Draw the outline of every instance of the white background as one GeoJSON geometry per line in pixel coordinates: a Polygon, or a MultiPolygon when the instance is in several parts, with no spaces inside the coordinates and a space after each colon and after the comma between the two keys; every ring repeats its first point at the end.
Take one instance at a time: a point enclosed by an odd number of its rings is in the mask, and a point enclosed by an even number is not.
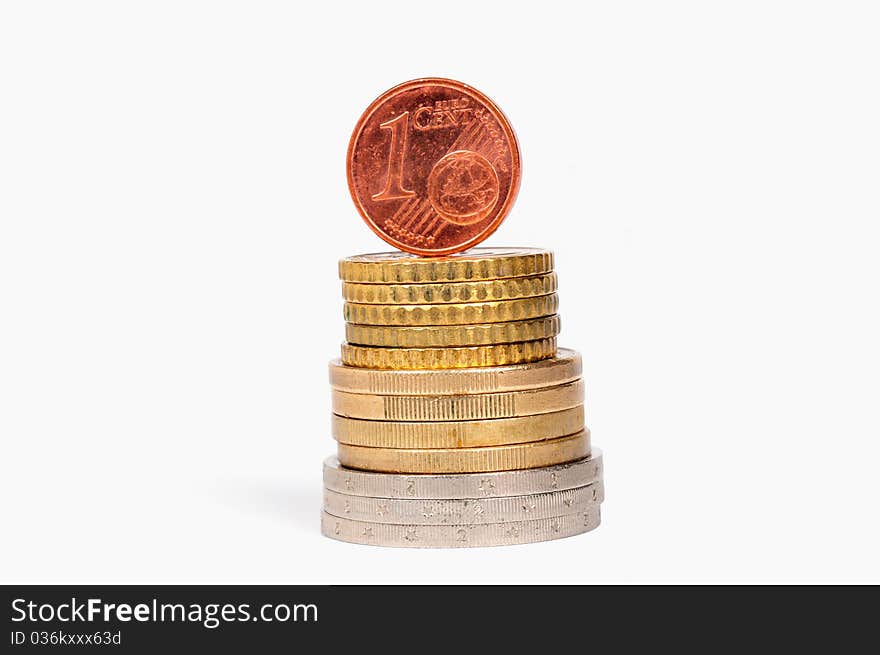
{"type": "Polygon", "coordinates": [[[2,519],[0,578],[4,582],[249,583],[482,582],[879,582],[880,266],[880,12],[872,2],[458,3],[143,2],[4,2],[0,8],[0,407],[2,519]],[[366,104],[395,83],[425,75],[450,76],[472,84],[499,102],[520,135],[524,166],[521,193],[512,214],[486,245],[538,245],[556,251],[564,326],[561,344],[583,351],[593,442],[605,451],[607,496],[601,529],[584,537],[531,546],[459,551],[412,551],[358,547],[320,537],[321,460],[332,452],[326,362],[337,354],[343,331],[336,262],[345,255],[388,249],[363,224],[348,198],[343,161],[350,132],[366,104]]]}

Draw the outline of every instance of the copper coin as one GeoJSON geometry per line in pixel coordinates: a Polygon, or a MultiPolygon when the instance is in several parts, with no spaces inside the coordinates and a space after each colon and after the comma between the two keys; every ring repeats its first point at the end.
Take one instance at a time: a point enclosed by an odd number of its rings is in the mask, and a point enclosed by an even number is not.
{"type": "Polygon", "coordinates": [[[406,82],[389,90],[372,103],[357,123],[349,145],[347,167],[349,189],[358,210],[371,229],[385,241],[402,250],[419,255],[445,255],[465,250],[481,242],[497,228],[509,211],[517,194],[520,178],[520,155],[516,137],[505,116],[489,98],[470,86],[449,79],[426,78],[406,82]]]}

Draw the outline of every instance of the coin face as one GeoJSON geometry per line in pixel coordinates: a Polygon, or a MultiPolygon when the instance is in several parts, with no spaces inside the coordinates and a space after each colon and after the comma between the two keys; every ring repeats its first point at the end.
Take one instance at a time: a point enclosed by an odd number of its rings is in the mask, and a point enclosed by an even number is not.
{"type": "Polygon", "coordinates": [[[506,118],[490,99],[472,87],[456,81],[439,78],[425,78],[404,83],[388,91],[371,104],[356,125],[349,145],[347,167],[349,189],[358,211],[373,231],[387,242],[402,250],[419,255],[445,255],[465,250],[481,242],[495,230],[509,212],[517,194],[520,178],[520,154],[515,135],[506,118]]]}

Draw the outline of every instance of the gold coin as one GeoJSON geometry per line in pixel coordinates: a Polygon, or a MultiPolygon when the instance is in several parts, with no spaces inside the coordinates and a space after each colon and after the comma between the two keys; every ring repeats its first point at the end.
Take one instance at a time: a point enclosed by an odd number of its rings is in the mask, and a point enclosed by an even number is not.
{"type": "Polygon", "coordinates": [[[466,421],[449,421],[417,422],[366,420],[332,415],[332,437],[341,443],[377,448],[420,449],[453,448],[470,448],[539,441],[574,434],[584,429],[584,406],[580,405],[566,410],[529,416],[466,421]]]}
{"type": "Polygon", "coordinates": [[[582,379],[561,385],[511,392],[458,395],[413,396],[395,395],[356,394],[337,390],[332,390],[332,410],[334,414],[352,418],[386,421],[458,421],[503,418],[550,413],[582,405],[584,400],[584,385],[582,379]]]}
{"type": "Polygon", "coordinates": [[[429,348],[386,348],[361,346],[344,343],[341,348],[342,352],[341,360],[345,365],[375,369],[402,369],[411,370],[434,369],[467,368],[485,366],[502,366],[536,361],[553,356],[556,351],[556,341],[554,337],[540,340],[515,343],[467,347],[429,348]]]}
{"type": "Polygon", "coordinates": [[[501,446],[476,448],[430,449],[402,449],[374,448],[338,443],[338,459],[342,465],[351,468],[390,473],[471,473],[527,469],[571,462],[590,455],[590,438],[589,429],[577,434],[556,439],[501,446]]]}
{"type": "Polygon", "coordinates": [[[334,359],[329,363],[330,384],[332,388],[353,393],[369,393],[386,395],[419,396],[458,395],[484,393],[495,393],[554,386],[580,378],[583,369],[580,352],[560,347],[555,356],[536,362],[503,366],[441,370],[380,370],[373,368],[360,368],[343,364],[341,359],[334,359]]]}
{"type": "Polygon", "coordinates": [[[522,364],[475,368],[466,368],[442,370],[381,370],[344,365],[339,358],[329,362],[329,377],[332,388],[354,393],[389,395],[454,395],[496,393],[553,386],[579,379],[582,374],[582,363],[580,354],[572,349],[559,348],[555,356],[540,361],[522,364]]]}
{"type": "Polygon", "coordinates": [[[464,303],[421,305],[388,305],[344,303],[344,319],[350,323],[366,325],[399,326],[436,326],[490,323],[524,320],[554,315],[558,308],[558,294],[501,301],[490,301],[479,303],[464,303]]]}
{"type": "Polygon", "coordinates": [[[347,282],[387,284],[409,284],[447,282],[458,282],[532,276],[548,273],[553,270],[553,253],[547,250],[528,248],[474,248],[463,253],[440,257],[422,257],[400,252],[371,254],[349,257],[339,262],[339,277],[347,282]]]}
{"type": "Polygon", "coordinates": [[[530,341],[557,336],[560,330],[560,315],[554,315],[537,319],[472,325],[428,326],[407,327],[346,324],[346,339],[348,343],[357,345],[387,347],[404,347],[408,348],[488,345],[530,341]]]}
{"type": "Polygon", "coordinates": [[[454,283],[414,284],[372,284],[343,282],[342,290],[344,301],[367,304],[431,304],[462,303],[506,300],[552,294],[557,290],[557,280],[555,272],[537,276],[454,283]]]}

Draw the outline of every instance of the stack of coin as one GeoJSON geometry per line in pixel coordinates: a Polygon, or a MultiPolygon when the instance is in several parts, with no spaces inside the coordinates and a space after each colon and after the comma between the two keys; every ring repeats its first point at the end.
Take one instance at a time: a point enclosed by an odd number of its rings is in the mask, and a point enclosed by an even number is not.
{"type": "Polygon", "coordinates": [[[344,541],[387,546],[446,547],[526,543],[580,534],[597,526],[603,496],[601,458],[585,426],[580,355],[555,345],[560,326],[552,252],[535,249],[475,249],[462,254],[430,259],[395,253],[351,257],[339,262],[345,302],[346,336],[341,359],[330,362],[333,437],[338,441],[337,456],[324,462],[325,495],[322,528],[325,535],[344,541]]]}

